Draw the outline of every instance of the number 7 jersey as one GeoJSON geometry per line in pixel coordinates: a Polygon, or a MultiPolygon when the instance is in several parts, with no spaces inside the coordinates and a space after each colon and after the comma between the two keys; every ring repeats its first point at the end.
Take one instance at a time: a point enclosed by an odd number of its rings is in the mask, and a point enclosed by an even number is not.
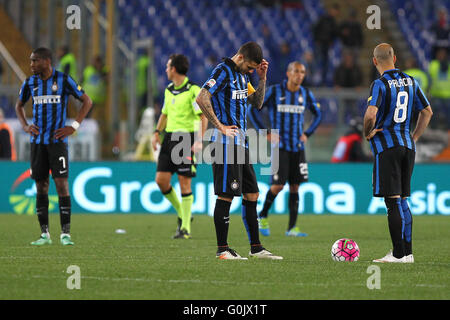
{"type": "Polygon", "coordinates": [[[414,112],[418,112],[430,105],[429,102],[416,80],[412,77],[402,72],[398,69],[392,69],[384,72],[382,76],[373,82],[370,89],[370,95],[367,102],[367,106],[374,106],[378,108],[376,119],[375,128],[384,130],[377,133],[370,141],[371,148],[374,154],[378,154],[387,149],[398,146],[402,146],[415,151],[415,145],[410,132],[410,127],[414,112]]]}

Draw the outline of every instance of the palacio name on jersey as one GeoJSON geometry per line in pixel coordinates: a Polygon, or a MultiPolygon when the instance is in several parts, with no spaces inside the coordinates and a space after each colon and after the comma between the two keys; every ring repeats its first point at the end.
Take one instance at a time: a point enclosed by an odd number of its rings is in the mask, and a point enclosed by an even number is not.
{"type": "Polygon", "coordinates": [[[61,96],[59,95],[44,95],[42,96],[37,96],[33,97],[33,100],[34,104],[57,104],[61,103],[61,96]]]}
{"type": "Polygon", "coordinates": [[[293,113],[300,114],[304,112],[305,108],[305,106],[292,105],[288,104],[278,104],[277,106],[277,110],[278,112],[287,113],[293,113]]]}
{"type": "Polygon", "coordinates": [[[232,93],[232,99],[244,99],[248,97],[248,88],[247,88],[243,90],[233,90],[232,93]]]}
{"type": "Polygon", "coordinates": [[[389,87],[392,88],[392,86],[398,87],[399,88],[405,86],[412,86],[413,84],[412,79],[410,78],[402,78],[398,79],[388,80],[389,87]]]}

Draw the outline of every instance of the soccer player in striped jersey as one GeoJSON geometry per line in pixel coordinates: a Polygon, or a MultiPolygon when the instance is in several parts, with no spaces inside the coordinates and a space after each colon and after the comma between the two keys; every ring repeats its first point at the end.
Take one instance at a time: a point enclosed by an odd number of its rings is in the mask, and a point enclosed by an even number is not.
{"type": "Polygon", "coordinates": [[[274,255],[263,247],[259,239],[256,205],[259,194],[255,173],[252,165],[249,160],[249,151],[245,136],[247,125],[247,114],[250,104],[257,108],[261,108],[264,97],[268,62],[264,60],[261,47],[256,42],[248,42],[241,46],[237,53],[231,58],[227,58],[214,69],[210,77],[203,86],[196,100],[203,113],[216,128],[213,136],[214,148],[213,172],[215,193],[218,197],[215,204],[214,217],[218,249],[215,257],[222,259],[232,259],[247,260],[228,246],[227,238],[228,234],[230,205],[234,196],[243,196],[242,205],[242,216],[250,244],[249,257],[273,259],[282,259],[282,257],[274,255]],[[249,74],[255,70],[259,78],[258,88],[255,90],[250,83],[249,74]]]}
{"type": "Polygon", "coordinates": [[[393,249],[384,257],[373,261],[375,262],[387,262],[410,263],[414,262],[412,251],[412,217],[407,200],[410,195],[410,183],[415,160],[415,144],[426,128],[432,116],[432,111],[429,103],[418,83],[414,78],[395,68],[396,58],[392,46],[386,43],[382,43],[375,47],[373,54],[373,62],[382,77],[372,83],[368,100],[368,105],[364,118],[364,134],[369,143],[374,154],[373,181],[373,196],[378,197],[384,197],[388,216],[388,223],[393,249]],[[416,127],[411,135],[410,131],[411,121],[413,117],[413,112],[419,112],[416,127]]]}
{"type": "MultiPolygon", "coordinates": [[[[278,143],[279,153],[278,166],[278,171],[272,175],[271,187],[267,193],[263,208],[259,215],[259,229],[262,235],[269,236],[270,232],[268,220],[268,212],[275,198],[284,187],[285,183],[289,182],[289,220],[286,236],[303,237],[308,235],[296,227],[299,201],[298,189],[301,183],[308,181],[308,168],[305,156],[305,144],[310,136],[314,133],[321,121],[321,112],[319,106],[310,90],[301,86],[306,74],[305,66],[299,62],[295,61],[288,64],[286,75],[288,79],[281,83],[269,87],[265,95],[264,104],[268,110],[270,121],[270,130],[277,129],[279,134],[273,133],[268,134],[268,139],[278,143]],[[312,113],[313,119],[307,130],[304,130],[304,114],[307,109],[312,113]]],[[[254,124],[256,129],[262,129],[264,125],[259,110],[251,107],[250,118],[254,124]]]]}
{"type": "Polygon", "coordinates": [[[70,76],[55,70],[52,66],[52,52],[46,48],[38,48],[30,55],[32,76],[26,79],[22,85],[15,108],[17,116],[25,132],[31,135],[31,177],[35,180],[37,192],[36,199],[36,210],[41,230],[41,237],[30,244],[35,245],[43,245],[52,243],[49,232],[48,205],[49,171],[51,171],[59,198],[61,232],[60,240],[63,245],[73,245],[70,234],[71,210],[71,202],[68,184],[68,173],[69,165],[67,138],[76,131],[92,106],[92,102],[82,89],[70,76]],[[80,100],[82,104],[75,121],[70,125],[66,127],[67,103],[70,94],[80,100]],[[31,97],[33,101],[33,116],[31,125],[27,121],[24,108],[25,104],[31,97]]]}

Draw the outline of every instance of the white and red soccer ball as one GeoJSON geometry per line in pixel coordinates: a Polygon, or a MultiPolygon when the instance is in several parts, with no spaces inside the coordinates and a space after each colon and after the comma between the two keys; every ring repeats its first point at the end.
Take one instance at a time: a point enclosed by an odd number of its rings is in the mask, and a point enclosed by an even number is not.
{"type": "Polygon", "coordinates": [[[343,238],[336,241],[333,245],[331,249],[331,256],[334,261],[357,261],[359,258],[360,250],[357,244],[353,239],[343,238]]]}

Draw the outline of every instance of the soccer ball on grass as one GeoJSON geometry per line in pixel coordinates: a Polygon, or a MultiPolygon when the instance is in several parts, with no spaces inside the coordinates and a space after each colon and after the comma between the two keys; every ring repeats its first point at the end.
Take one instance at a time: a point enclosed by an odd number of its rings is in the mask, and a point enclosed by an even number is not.
{"type": "Polygon", "coordinates": [[[331,256],[334,261],[357,261],[359,258],[360,250],[357,244],[353,239],[343,238],[338,240],[332,245],[331,252],[331,256]]]}

